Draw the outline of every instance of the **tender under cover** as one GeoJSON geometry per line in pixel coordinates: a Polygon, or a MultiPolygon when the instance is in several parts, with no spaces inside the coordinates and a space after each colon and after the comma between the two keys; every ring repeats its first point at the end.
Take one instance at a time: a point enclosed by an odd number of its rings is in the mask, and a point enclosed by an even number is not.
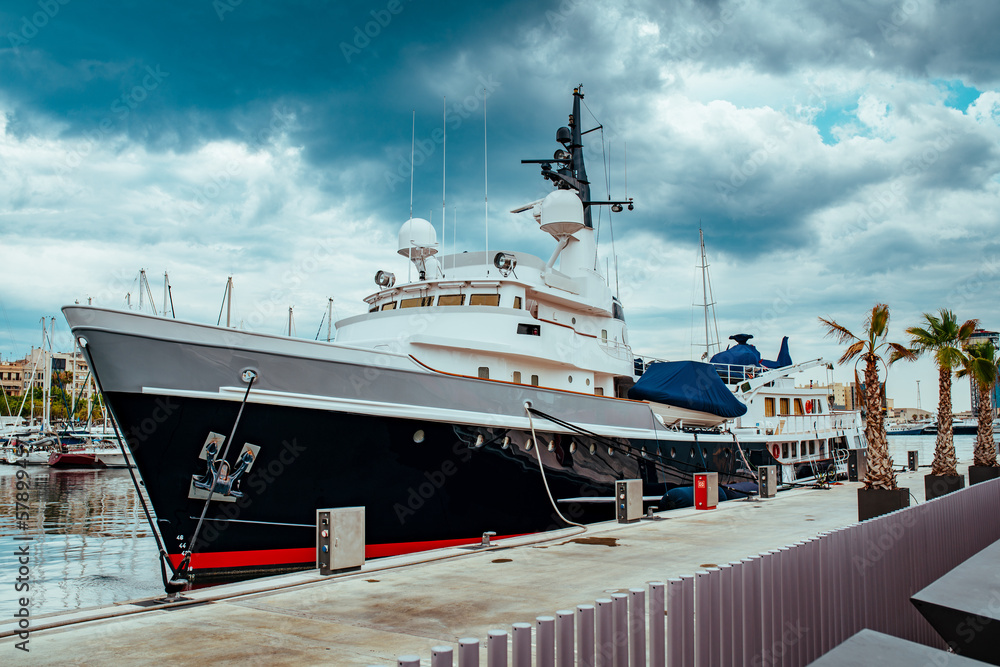
{"type": "Polygon", "coordinates": [[[633,387],[628,390],[629,398],[637,400],[647,400],[683,408],[705,412],[727,418],[734,418],[747,413],[747,407],[735,397],[723,382],[715,368],[710,364],[690,361],[660,362],[651,364],[633,387]]]}

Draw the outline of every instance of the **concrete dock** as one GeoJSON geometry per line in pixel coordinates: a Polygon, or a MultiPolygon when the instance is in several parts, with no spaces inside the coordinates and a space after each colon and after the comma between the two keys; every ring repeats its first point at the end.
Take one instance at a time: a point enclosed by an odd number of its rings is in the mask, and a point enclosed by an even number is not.
{"type": "MultiPolygon", "coordinates": [[[[489,629],[509,629],[512,623],[523,622],[653,581],[679,576],[762,552],[857,522],[857,483],[842,482],[827,490],[804,488],[779,493],[776,499],[722,502],[716,510],[674,510],[634,524],[594,524],[585,533],[570,528],[541,543],[538,536],[506,540],[489,549],[457,548],[367,562],[362,571],[323,579],[316,571],[253,580],[184,593],[191,601],[166,605],[140,601],[31,618],[30,653],[14,650],[16,624],[6,621],[0,624],[5,664],[141,664],[146,663],[395,665],[399,654],[420,654],[426,660],[432,646],[455,644],[460,637],[485,637],[489,629]]],[[[923,471],[899,474],[899,485],[910,489],[914,502],[923,502],[923,471]]]]}

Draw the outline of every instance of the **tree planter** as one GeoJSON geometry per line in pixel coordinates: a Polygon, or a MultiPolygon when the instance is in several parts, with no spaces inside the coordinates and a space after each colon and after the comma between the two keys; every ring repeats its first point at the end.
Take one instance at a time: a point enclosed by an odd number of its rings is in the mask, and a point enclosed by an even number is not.
{"type": "Polygon", "coordinates": [[[863,521],[895,511],[909,506],[909,490],[905,488],[899,488],[895,490],[875,489],[858,488],[858,505],[859,521],[863,521]]]}
{"type": "Polygon", "coordinates": [[[969,467],[969,480],[970,486],[981,482],[993,479],[1000,478],[1000,466],[981,466],[973,465],[969,467]]]}
{"type": "Polygon", "coordinates": [[[965,484],[965,476],[961,475],[951,476],[941,476],[929,474],[925,476],[925,500],[930,500],[953,492],[964,488],[965,484]]]}

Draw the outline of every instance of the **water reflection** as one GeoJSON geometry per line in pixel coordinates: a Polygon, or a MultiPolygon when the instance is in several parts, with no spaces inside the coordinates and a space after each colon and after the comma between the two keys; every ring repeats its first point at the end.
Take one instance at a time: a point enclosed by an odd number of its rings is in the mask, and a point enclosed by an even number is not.
{"type": "Polygon", "coordinates": [[[30,485],[27,504],[28,518],[23,529],[16,521],[17,502],[16,467],[0,465],[0,568],[9,584],[0,588],[0,609],[13,609],[18,597],[29,597],[33,615],[63,610],[102,605],[134,598],[154,596],[162,592],[155,545],[127,470],[57,470],[43,466],[26,468],[30,485]],[[19,568],[17,548],[26,544],[30,546],[30,591],[16,591],[13,582],[19,568]],[[20,541],[13,538],[31,536],[32,541],[20,541]]]}

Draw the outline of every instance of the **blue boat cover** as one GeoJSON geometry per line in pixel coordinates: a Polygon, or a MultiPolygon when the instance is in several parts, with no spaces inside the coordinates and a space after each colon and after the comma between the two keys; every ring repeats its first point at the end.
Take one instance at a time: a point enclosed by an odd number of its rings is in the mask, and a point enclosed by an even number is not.
{"type": "Polygon", "coordinates": [[[650,364],[645,372],[628,392],[628,397],[637,400],[647,400],[683,408],[705,412],[727,418],[739,417],[747,412],[747,407],[735,397],[723,382],[714,366],[705,363],[689,361],[659,362],[650,364]]]}

